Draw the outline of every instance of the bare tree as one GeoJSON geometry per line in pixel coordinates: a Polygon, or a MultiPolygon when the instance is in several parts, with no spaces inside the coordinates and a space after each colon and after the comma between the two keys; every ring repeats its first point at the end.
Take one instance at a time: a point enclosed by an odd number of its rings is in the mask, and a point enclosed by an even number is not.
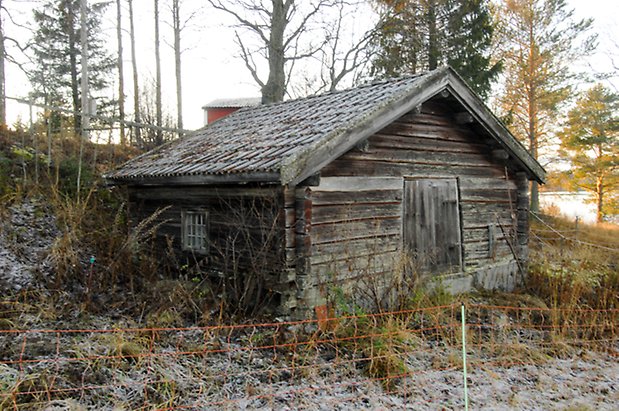
{"type": "Polygon", "coordinates": [[[180,13],[180,0],[172,0],[172,22],[174,37],[174,43],[173,50],[174,48],[175,66],[176,84],[177,106],[177,125],[179,129],[183,130],[183,122],[182,85],[181,53],[181,29],[182,31],[180,13]]]}
{"type": "Polygon", "coordinates": [[[162,116],[162,106],[161,83],[161,69],[160,46],[159,16],[159,0],[154,0],[154,10],[155,32],[155,52],[156,74],[155,86],[156,102],[156,126],[159,128],[156,132],[156,144],[159,145],[163,143],[163,134],[161,129],[163,121],[162,116]]]}
{"type": "Polygon", "coordinates": [[[29,42],[24,43],[11,36],[7,36],[4,20],[5,16],[9,20],[12,26],[25,30],[32,31],[31,27],[16,21],[6,7],[4,1],[0,0],[0,127],[6,126],[6,64],[8,63],[17,67],[26,74],[28,73],[23,64],[19,62],[16,55],[11,53],[7,50],[9,42],[19,51],[20,57],[24,57],[28,59],[26,52],[30,46],[29,42]]]}
{"type": "MultiPolygon", "coordinates": [[[[139,89],[139,83],[136,52],[134,19],[133,8],[133,0],[128,0],[129,9],[130,31],[131,55],[132,62],[133,84],[134,108],[134,121],[139,124],[141,120],[140,115],[140,109],[139,98],[140,94],[139,89]]],[[[139,127],[134,127],[133,130],[135,142],[134,143],[138,146],[142,146],[141,135],[141,131],[139,127]]]]}
{"type": "Polygon", "coordinates": [[[261,88],[263,103],[282,101],[285,95],[291,71],[296,61],[315,55],[324,43],[323,39],[314,44],[305,38],[305,34],[311,34],[314,25],[319,24],[322,11],[334,5],[339,0],[306,0],[302,2],[293,0],[207,0],[216,9],[224,12],[236,19],[237,27],[253,35],[253,40],[257,40],[257,45],[251,43],[250,39],[236,31],[235,37],[241,52],[241,57],[254,80],[261,88]],[[268,75],[266,81],[259,73],[256,57],[267,59],[268,67],[268,75]]]}
{"type": "Polygon", "coordinates": [[[0,0],[0,127],[6,126],[6,110],[5,69],[5,46],[4,29],[2,19],[2,11],[3,9],[2,0],[0,0]]]}
{"type": "Polygon", "coordinates": [[[191,28],[192,21],[198,17],[203,9],[201,5],[187,10],[184,5],[191,4],[195,4],[195,2],[188,2],[181,0],[171,0],[170,10],[172,17],[172,21],[170,25],[173,32],[173,44],[169,45],[173,48],[175,63],[176,87],[177,107],[177,123],[179,130],[179,136],[182,134],[183,126],[182,75],[182,55],[187,49],[181,43],[185,31],[191,28]]]}
{"type": "Polygon", "coordinates": [[[346,77],[353,74],[353,83],[358,81],[364,67],[370,62],[369,49],[372,41],[378,33],[377,29],[383,23],[379,21],[372,27],[359,36],[350,27],[350,20],[355,20],[354,12],[358,7],[362,7],[364,2],[354,1],[355,2],[340,1],[337,5],[337,12],[334,19],[326,27],[326,43],[318,54],[321,63],[320,86],[313,92],[334,91],[346,77]]]}
{"type": "Polygon", "coordinates": [[[119,90],[118,101],[120,124],[120,143],[125,146],[126,142],[125,129],[124,123],[125,117],[125,110],[124,103],[125,105],[124,84],[123,61],[122,28],[121,19],[122,21],[121,4],[121,0],[116,0],[117,12],[117,33],[118,53],[117,57],[118,79],[118,84],[119,90]]]}
{"type": "Polygon", "coordinates": [[[150,80],[145,80],[142,89],[140,97],[140,113],[143,124],[152,125],[157,121],[157,116],[161,115],[162,127],[147,127],[142,130],[141,134],[141,147],[146,150],[151,149],[175,138],[178,132],[174,117],[167,106],[157,106],[156,85],[156,81],[150,80]]]}

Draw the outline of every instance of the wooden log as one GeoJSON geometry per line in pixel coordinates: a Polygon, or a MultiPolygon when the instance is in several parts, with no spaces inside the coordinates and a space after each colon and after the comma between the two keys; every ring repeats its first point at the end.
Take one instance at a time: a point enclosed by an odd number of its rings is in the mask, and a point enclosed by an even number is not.
{"type": "Polygon", "coordinates": [[[354,158],[350,158],[346,155],[326,166],[322,172],[322,176],[353,176],[366,175],[372,177],[388,175],[391,176],[405,176],[409,175],[413,172],[417,175],[424,175],[428,177],[432,177],[437,175],[446,176],[453,176],[455,177],[462,176],[494,178],[502,178],[504,174],[504,170],[500,167],[493,165],[449,164],[437,162],[430,162],[419,159],[415,160],[407,159],[397,160],[373,160],[354,158]]]}
{"type": "Polygon", "coordinates": [[[369,236],[360,238],[350,239],[346,239],[338,242],[334,242],[318,244],[312,244],[312,255],[324,255],[333,254],[337,256],[344,256],[357,253],[369,254],[378,250],[389,249],[394,249],[400,247],[401,243],[400,237],[396,234],[391,235],[369,236]]]}
{"type": "MultiPolygon", "coordinates": [[[[461,128],[456,128],[452,123],[438,124],[408,123],[400,123],[396,122],[379,132],[382,136],[388,134],[397,136],[410,137],[420,139],[427,139],[434,140],[439,139],[449,141],[468,143],[474,141],[472,133],[469,129],[461,128]]],[[[370,142],[372,141],[372,137],[370,137],[370,142]]]]}
{"type": "Polygon", "coordinates": [[[401,204],[397,203],[377,204],[357,203],[342,205],[333,205],[315,206],[313,214],[313,225],[341,223],[370,219],[374,218],[379,219],[394,217],[400,218],[402,209],[401,204]]]}
{"type": "Polygon", "coordinates": [[[459,166],[467,167],[471,166],[486,167],[496,167],[496,165],[489,161],[486,154],[479,153],[437,152],[433,150],[424,151],[420,150],[395,150],[387,148],[372,147],[365,152],[350,152],[345,155],[346,159],[366,161],[390,161],[404,163],[459,166]]]}
{"type": "Polygon", "coordinates": [[[310,260],[312,245],[311,225],[312,213],[312,205],[311,190],[308,188],[297,188],[295,195],[295,203],[297,219],[296,230],[296,268],[298,277],[310,275],[310,260]]]}
{"type": "Polygon", "coordinates": [[[474,143],[467,141],[455,141],[443,139],[439,137],[418,138],[389,134],[376,134],[370,139],[372,148],[393,149],[425,151],[446,152],[467,153],[480,154],[485,152],[486,146],[480,143],[474,143]]]}
{"type": "Polygon", "coordinates": [[[393,271],[395,267],[397,267],[402,254],[398,251],[394,251],[378,255],[361,256],[353,259],[333,261],[329,261],[318,264],[312,265],[312,271],[322,284],[331,281],[340,281],[344,279],[362,274],[393,271]]]}
{"type": "Polygon", "coordinates": [[[356,238],[360,236],[368,236],[389,235],[401,232],[401,221],[400,217],[383,219],[371,219],[342,223],[320,225],[312,227],[312,241],[318,244],[326,242],[356,238]]]}
{"type": "Polygon", "coordinates": [[[180,200],[188,202],[213,199],[237,198],[273,198],[281,194],[281,187],[276,186],[248,187],[242,185],[231,187],[185,187],[181,186],[165,187],[143,187],[130,189],[131,194],[135,199],[176,201],[180,200]]]}
{"type": "Polygon", "coordinates": [[[354,197],[352,197],[350,192],[344,191],[331,191],[327,192],[315,191],[312,198],[314,205],[333,205],[338,204],[342,205],[359,204],[400,204],[402,197],[402,189],[396,189],[394,190],[371,190],[360,192],[354,197]]]}
{"type": "Polygon", "coordinates": [[[357,176],[340,176],[336,177],[322,177],[320,186],[312,188],[312,192],[315,193],[329,191],[361,192],[375,190],[399,190],[402,188],[403,182],[401,177],[378,176],[379,177],[357,176]]]}
{"type": "Polygon", "coordinates": [[[377,244],[372,244],[371,239],[368,239],[370,244],[359,244],[357,239],[357,245],[353,246],[348,243],[346,247],[339,247],[340,243],[335,243],[336,248],[343,250],[340,252],[335,252],[332,250],[326,250],[318,251],[315,247],[312,252],[311,261],[312,265],[330,262],[353,260],[361,257],[374,256],[399,251],[400,247],[399,243],[384,242],[377,244]]]}

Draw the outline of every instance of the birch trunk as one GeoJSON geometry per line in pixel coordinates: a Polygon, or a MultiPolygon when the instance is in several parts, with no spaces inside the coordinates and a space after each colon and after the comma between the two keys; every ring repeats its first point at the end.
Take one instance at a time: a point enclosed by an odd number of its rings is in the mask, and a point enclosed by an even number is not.
{"type": "Polygon", "coordinates": [[[124,85],[123,60],[122,29],[121,20],[122,17],[121,12],[121,0],[116,0],[117,12],[117,32],[118,54],[117,58],[118,78],[119,82],[118,85],[119,89],[118,100],[120,124],[120,142],[122,146],[126,145],[125,126],[124,122],[125,120],[125,111],[124,102],[125,104],[124,85]]]}
{"type": "Polygon", "coordinates": [[[180,6],[180,0],[173,0],[172,5],[174,39],[175,70],[176,72],[176,84],[177,106],[177,127],[179,130],[179,138],[182,134],[183,126],[183,113],[182,90],[181,50],[181,35],[180,6]]]}
{"type": "MultiPolygon", "coordinates": [[[[133,12],[133,0],[128,0],[129,9],[130,29],[131,56],[132,62],[134,106],[134,120],[136,123],[140,123],[139,87],[139,83],[136,52],[134,19],[133,12]]],[[[142,147],[141,134],[141,130],[139,126],[135,126],[133,130],[134,134],[135,143],[138,147],[142,147]]]]}
{"type": "Polygon", "coordinates": [[[6,109],[5,70],[5,57],[4,34],[4,29],[2,23],[2,0],[0,0],[0,128],[6,127],[6,109]]]}
{"type": "Polygon", "coordinates": [[[160,47],[159,15],[159,0],[154,0],[155,37],[155,48],[156,70],[156,82],[155,86],[156,96],[156,127],[157,125],[155,144],[160,146],[163,142],[162,121],[162,105],[161,82],[161,70],[160,47]]]}

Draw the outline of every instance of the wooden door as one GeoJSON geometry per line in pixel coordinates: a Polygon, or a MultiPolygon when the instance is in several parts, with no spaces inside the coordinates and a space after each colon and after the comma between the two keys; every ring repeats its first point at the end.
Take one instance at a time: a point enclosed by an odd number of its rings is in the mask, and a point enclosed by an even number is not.
{"type": "Polygon", "coordinates": [[[412,257],[416,266],[432,273],[443,273],[460,271],[462,264],[460,217],[459,208],[457,179],[408,179],[404,181],[404,191],[403,240],[405,249],[412,257]]]}

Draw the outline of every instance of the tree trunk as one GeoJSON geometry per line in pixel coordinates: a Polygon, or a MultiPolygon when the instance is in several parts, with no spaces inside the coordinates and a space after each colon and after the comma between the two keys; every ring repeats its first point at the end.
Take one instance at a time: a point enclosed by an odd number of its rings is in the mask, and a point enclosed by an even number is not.
{"type": "MultiPolygon", "coordinates": [[[[538,147],[539,143],[538,128],[538,118],[539,114],[537,98],[536,73],[536,59],[535,51],[537,48],[534,32],[532,24],[529,28],[529,41],[528,82],[524,85],[528,90],[528,125],[529,149],[531,155],[536,161],[538,158],[538,147]]],[[[531,186],[530,210],[535,213],[539,213],[539,185],[536,181],[532,181],[531,186]]]]}
{"type": "Polygon", "coordinates": [[[80,35],[81,57],[81,124],[81,135],[79,149],[77,184],[78,201],[80,193],[83,156],[83,150],[85,142],[89,140],[89,116],[90,112],[89,97],[89,83],[88,60],[88,52],[87,9],[87,0],[80,0],[80,35]]]}
{"type": "Polygon", "coordinates": [[[157,125],[155,144],[160,146],[163,142],[163,134],[161,129],[162,125],[162,107],[161,84],[161,71],[160,48],[159,16],[159,0],[154,0],[155,37],[155,48],[156,70],[156,82],[155,86],[156,92],[156,127],[157,125]]]}
{"type": "Polygon", "coordinates": [[[75,31],[75,27],[76,17],[71,6],[67,8],[68,14],[67,19],[69,47],[69,56],[70,70],[71,86],[72,104],[74,123],[74,130],[76,134],[81,132],[82,128],[81,121],[81,107],[79,89],[77,61],[78,50],[77,49],[77,42],[78,40],[75,31]]]}
{"type": "Polygon", "coordinates": [[[428,62],[429,70],[433,70],[438,67],[439,51],[438,38],[437,27],[436,4],[436,0],[429,0],[428,3],[428,62]]]}
{"type": "Polygon", "coordinates": [[[265,104],[282,101],[285,94],[285,85],[286,81],[284,67],[285,63],[284,48],[284,34],[287,23],[287,11],[288,7],[284,4],[284,0],[273,0],[273,8],[271,20],[271,28],[268,49],[269,74],[268,79],[262,90],[262,103],[265,104]]]}
{"type": "Polygon", "coordinates": [[[175,69],[176,73],[176,83],[177,105],[177,127],[179,130],[179,138],[182,134],[183,126],[183,115],[182,92],[181,48],[181,43],[180,0],[173,0],[172,5],[173,20],[174,40],[175,69]]]}
{"type": "Polygon", "coordinates": [[[5,56],[4,33],[2,23],[2,0],[0,0],[0,129],[6,127],[6,109],[5,70],[5,56]]]}
{"type": "MultiPolygon", "coordinates": [[[[530,150],[531,156],[537,160],[538,154],[538,143],[534,125],[535,121],[532,117],[529,121],[530,124],[529,129],[529,133],[530,150]]],[[[539,185],[536,181],[532,181],[531,183],[530,206],[530,210],[535,213],[538,213],[540,208],[539,201],[539,185]]]]}
{"type": "Polygon", "coordinates": [[[125,126],[124,122],[125,118],[125,111],[124,102],[125,104],[124,85],[123,60],[122,29],[121,20],[121,0],[116,0],[117,12],[117,33],[118,53],[117,66],[118,70],[119,90],[118,101],[120,124],[120,142],[122,146],[126,145],[125,126]]]}
{"type": "Polygon", "coordinates": [[[90,112],[89,95],[89,76],[88,53],[88,38],[87,17],[88,13],[87,0],[81,0],[80,5],[80,31],[81,65],[81,119],[82,137],[86,140],[88,139],[89,129],[89,116],[90,112]]]}
{"type": "Polygon", "coordinates": [[[604,215],[603,210],[604,187],[603,181],[603,177],[598,177],[596,181],[596,207],[597,205],[596,214],[596,219],[597,223],[602,223],[604,215]]]}
{"type": "MultiPolygon", "coordinates": [[[[129,9],[130,29],[131,55],[132,60],[133,82],[134,106],[134,120],[136,123],[140,123],[139,88],[137,63],[135,39],[135,32],[133,12],[133,0],[128,0],[129,9]]],[[[141,130],[139,126],[135,126],[134,129],[134,136],[135,140],[134,142],[138,147],[142,147],[141,134],[141,130]]]]}

